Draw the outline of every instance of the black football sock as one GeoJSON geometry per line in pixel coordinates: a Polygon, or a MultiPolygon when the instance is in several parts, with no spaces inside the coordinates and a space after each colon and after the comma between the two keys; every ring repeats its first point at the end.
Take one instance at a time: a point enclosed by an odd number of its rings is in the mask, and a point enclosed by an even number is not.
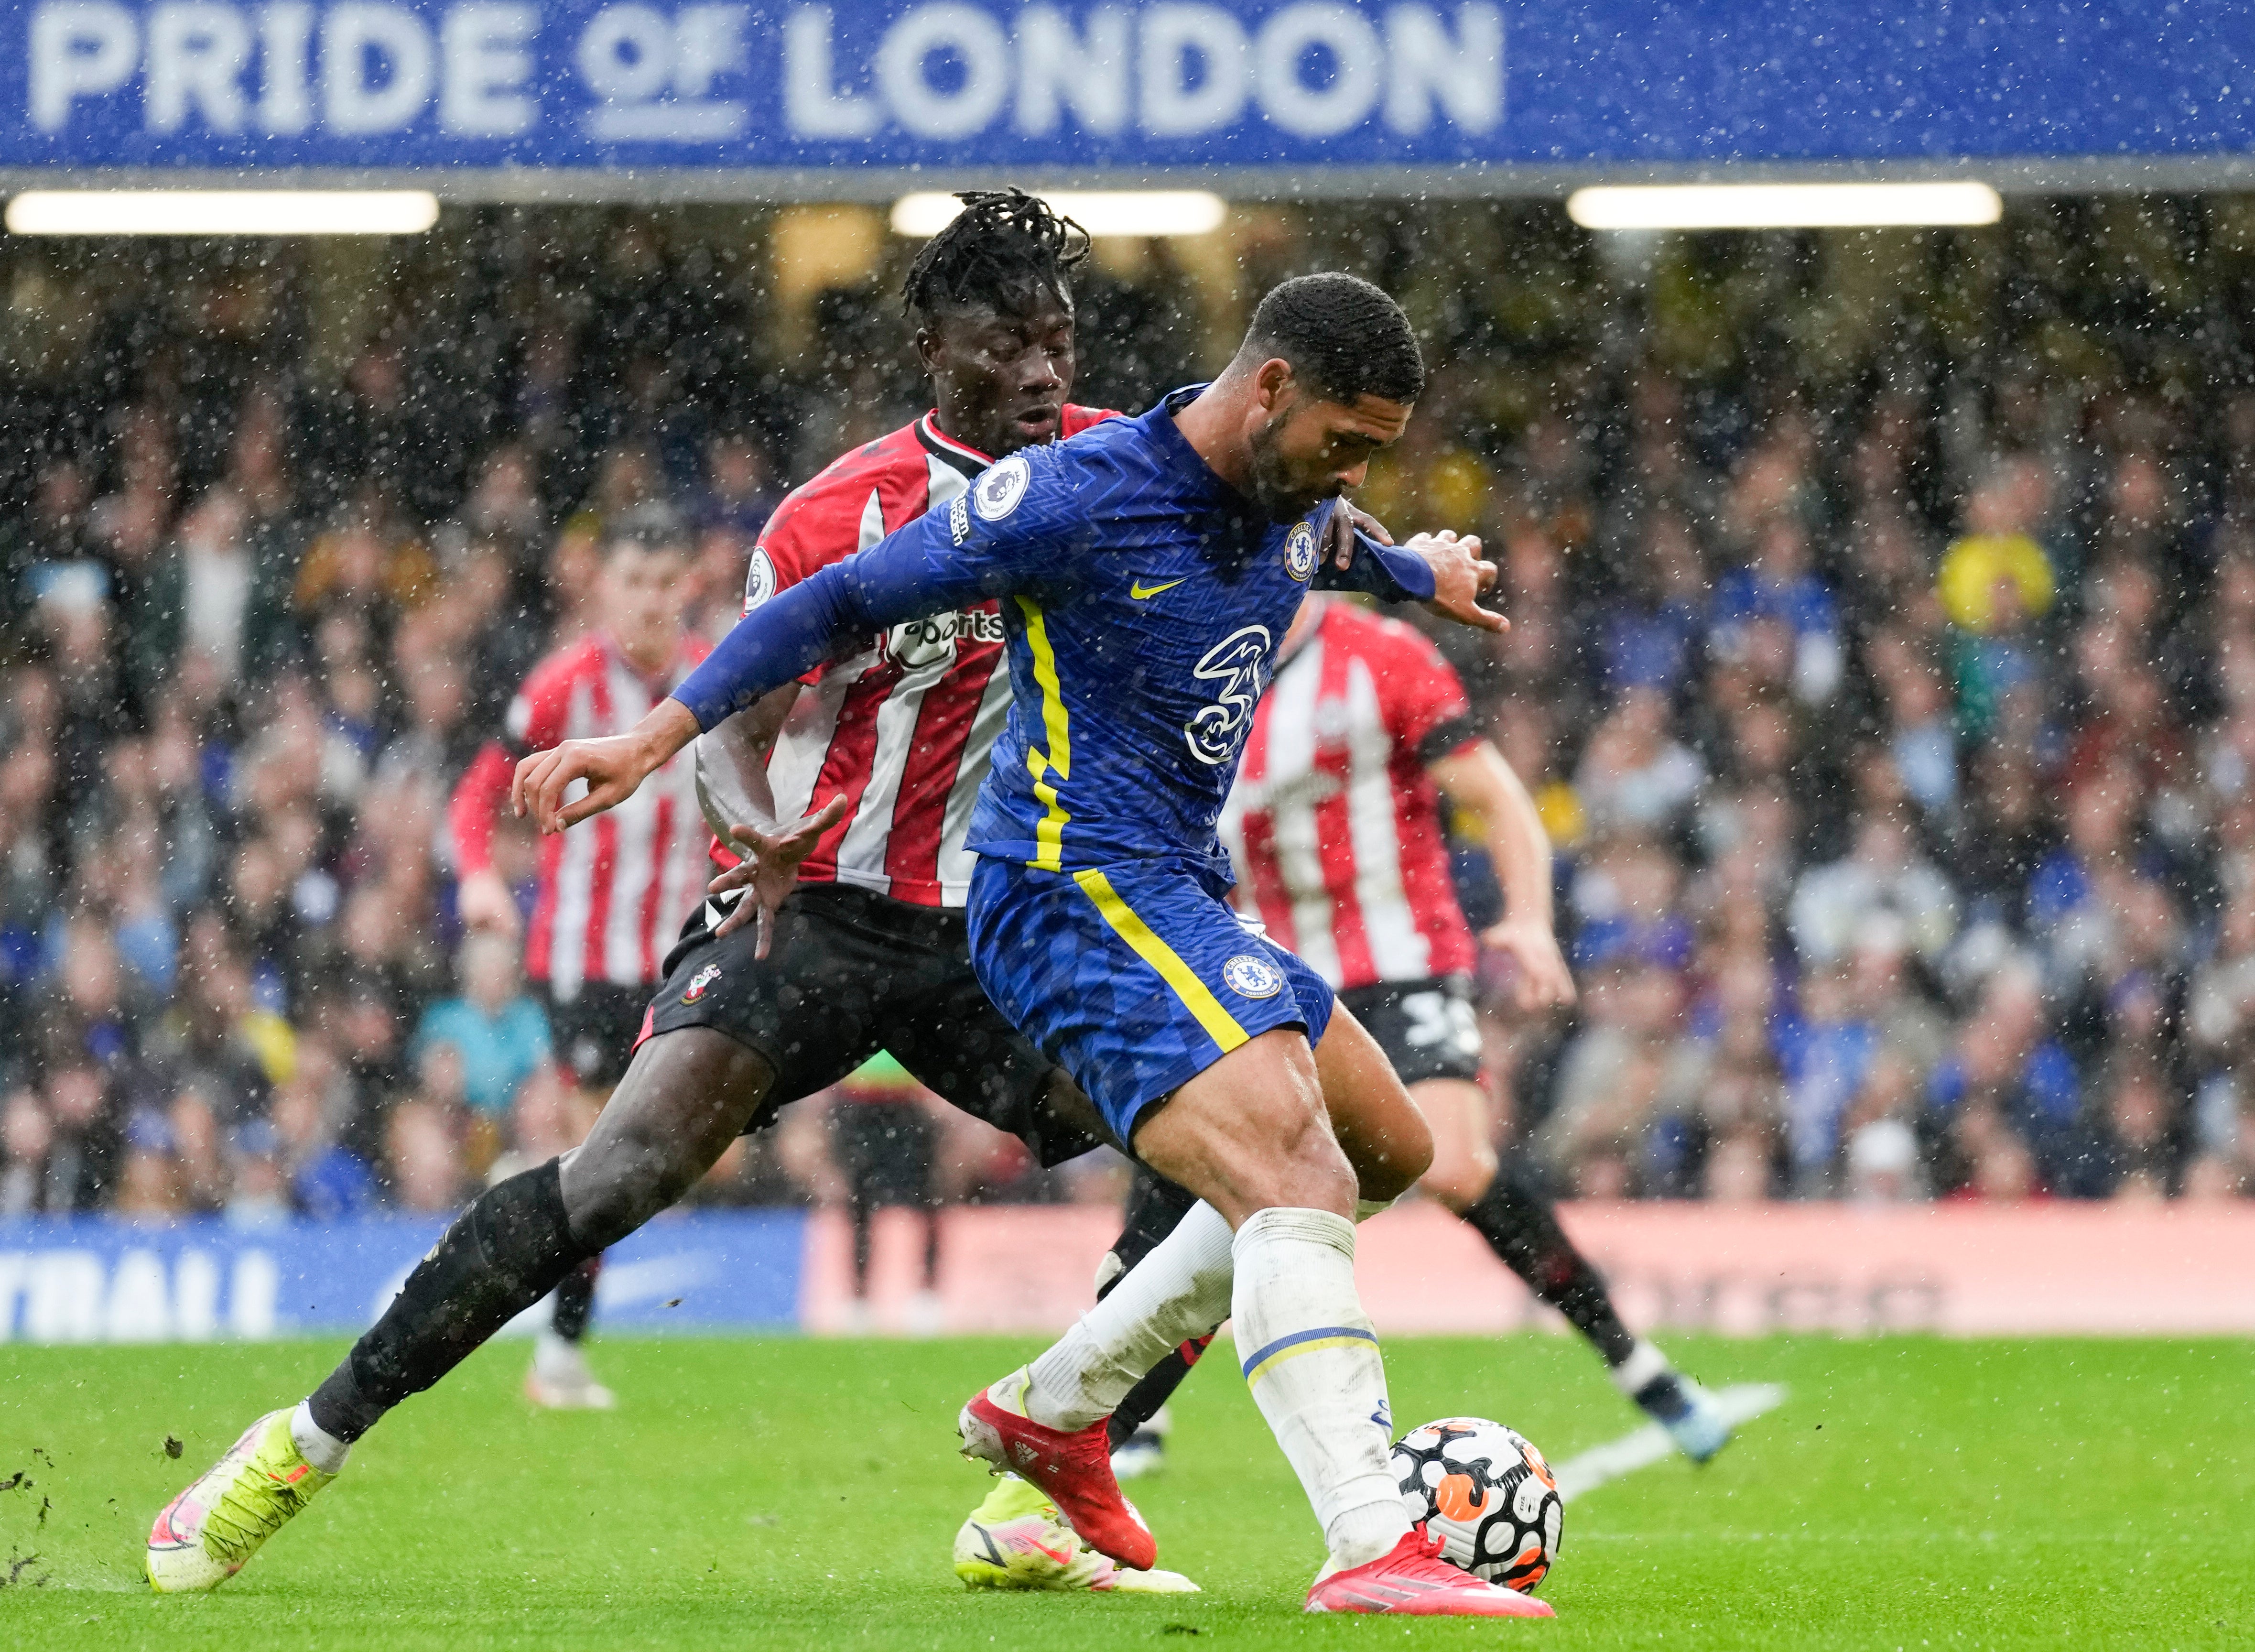
{"type": "Polygon", "coordinates": [[[1106,1424],[1109,1443],[1114,1450],[1134,1436],[1163,1406],[1214,1339],[1212,1332],[1178,1346],[1142,1378],[1118,1405],[1106,1424]]]}
{"type": "Polygon", "coordinates": [[[1507,1162],[1480,1199],[1462,1215],[1538,1298],[1557,1309],[1591,1341],[1610,1367],[1619,1367],[1628,1361],[1640,1345],[1618,1316],[1602,1278],[1563,1232],[1551,1201],[1517,1165],[1507,1162]]]}
{"type": "MultiPolygon", "coordinates": [[[[1119,1265],[1098,1289],[1099,1297],[1171,1233],[1197,1202],[1196,1195],[1138,1165],[1127,1205],[1122,1232],[1110,1253],[1119,1265]]],[[[1212,1338],[1211,1333],[1184,1344],[1166,1355],[1130,1390],[1113,1413],[1106,1430],[1114,1448],[1130,1438],[1157,1412],[1187,1375],[1212,1338]]]]}
{"type": "Polygon", "coordinates": [[[849,1208],[852,1238],[852,1255],[854,1290],[856,1301],[866,1301],[868,1292],[868,1276],[873,1257],[875,1205],[856,1188],[850,1199],[849,1208]]]}
{"type": "Polygon", "coordinates": [[[594,1253],[572,1235],[561,1191],[559,1162],[553,1160],[489,1188],[451,1226],[434,1249],[418,1264],[382,1317],[308,1399],[313,1419],[322,1431],[346,1444],[357,1440],[396,1403],[432,1386],[518,1314],[544,1297],[594,1253]]]}
{"type": "Polygon", "coordinates": [[[1176,1228],[1198,1199],[1193,1193],[1137,1165],[1125,1209],[1122,1232],[1110,1250],[1118,1265],[1099,1287],[1099,1297],[1106,1293],[1118,1276],[1136,1265],[1176,1228]]]}
{"type": "Polygon", "coordinates": [[[600,1255],[589,1258],[566,1275],[556,1290],[557,1298],[551,1325],[555,1334],[568,1343],[577,1344],[585,1336],[592,1318],[602,1260],[600,1255]]]}

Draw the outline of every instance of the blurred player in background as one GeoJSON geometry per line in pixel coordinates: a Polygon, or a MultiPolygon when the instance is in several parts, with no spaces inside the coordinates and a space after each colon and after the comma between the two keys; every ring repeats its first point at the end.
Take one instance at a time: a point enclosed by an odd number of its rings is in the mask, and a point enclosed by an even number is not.
{"type": "MultiPolygon", "coordinates": [[[[708,871],[692,756],[685,753],[594,835],[545,840],[524,954],[524,970],[543,1001],[568,1090],[543,1090],[518,1108],[516,1161],[544,1159],[583,1140],[623,1071],[675,933],[700,900],[708,871]]],[[[515,938],[524,928],[514,895],[494,864],[493,837],[516,760],[567,740],[631,728],[704,657],[710,644],[685,627],[683,580],[693,559],[686,531],[669,516],[652,512],[610,524],[604,548],[600,598],[604,628],[547,656],[530,674],[507,711],[507,741],[488,742],[459,782],[448,809],[460,875],[460,914],[469,930],[515,938]]],[[[556,1409],[609,1409],[615,1395],[592,1376],[580,1346],[591,1320],[601,1255],[582,1262],[557,1287],[551,1323],[538,1332],[525,1391],[537,1403],[556,1409]]]]}
{"type": "MultiPolygon", "coordinates": [[[[1237,898],[1280,941],[1318,969],[1381,1046],[1432,1128],[1435,1159],[1420,1186],[1472,1226],[1537,1297],[1560,1311],[1600,1353],[1619,1388],[1665,1428],[1690,1459],[1704,1463],[1727,1444],[1731,1431],[1711,1397],[1623,1325],[1601,1277],[1563,1231],[1549,1198],[1523,1169],[1499,1163],[1470,984],[1482,944],[1510,960],[1515,1006],[1526,1014],[1571,1003],[1576,990],[1553,933],[1551,849],[1533,803],[1492,742],[1474,733],[1470,706],[1453,669],[1416,629],[1321,593],[1311,594],[1287,636],[1220,827],[1240,877],[1237,898]],[[1505,915],[1474,940],[1452,888],[1443,801],[1477,822],[1505,897],[1505,915]]],[[[1117,1470],[1130,1475],[1156,1467],[1164,1429],[1148,1426],[1202,1349],[1203,1341],[1178,1348],[1123,1402],[1112,1419],[1117,1470]]],[[[1126,1229],[1106,1269],[1131,1268],[1190,1206],[1182,1191],[1139,1173],[1126,1229]]]]}
{"type": "Polygon", "coordinates": [[[928,1093],[889,1052],[880,1051],[838,1085],[827,1121],[832,1153],[844,1189],[853,1241],[853,1295],[849,1330],[865,1332],[871,1325],[868,1300],[875,1218],[881,1208],[910,1209],[921,1218],[924,1234],[919,1290],[909,1306],[907,1327],[913,1334],[932,1335],[941,1328],[938,1287],[941,1237],[935,1161],[939,1138],[937,1123],[925,1106],[928,1093]]]}

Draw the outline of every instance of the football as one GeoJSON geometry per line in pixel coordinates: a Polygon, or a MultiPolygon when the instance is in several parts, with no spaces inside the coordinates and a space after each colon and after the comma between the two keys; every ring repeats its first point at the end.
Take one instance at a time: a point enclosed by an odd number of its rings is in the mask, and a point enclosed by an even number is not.
{"type": "Polygon", "coordinates": [[[1563,1501],[1553,1473],[1537,1448],[1514,1430],[1493,1421],[1473,1417],[1432,1421],[1406,1434],[1392,1449],[1392,1464],[1408,1517],[1444,1541],[1443,1558],[1483,1579],[1529,1593],[1543,1580],[1556,1560],[1562,1535],[1563,1501]]]}

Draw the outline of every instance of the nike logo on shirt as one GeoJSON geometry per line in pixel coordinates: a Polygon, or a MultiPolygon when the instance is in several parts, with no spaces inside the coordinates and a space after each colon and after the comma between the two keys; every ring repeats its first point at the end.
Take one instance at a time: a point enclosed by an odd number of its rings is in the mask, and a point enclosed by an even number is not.
{"type": "Polygon", "coordinates": [[[1147,585],[1139,580],[1131,584],[1130,592],[1131,600],[1144,601],[1156,596],[1184,582],[1185,576],[1164,583],[1147,585]]]}

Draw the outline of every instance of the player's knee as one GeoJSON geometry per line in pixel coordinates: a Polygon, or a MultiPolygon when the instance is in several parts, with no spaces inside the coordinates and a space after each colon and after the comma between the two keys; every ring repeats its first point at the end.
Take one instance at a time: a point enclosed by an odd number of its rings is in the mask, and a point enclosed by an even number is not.
{"type": "Polygon", "coordinates": [[[1476,1139],[1453,1139],[1436,1142],[1431,1165],[1422,1180],[1428,1194],[1451,1210],[1460,1213],[1477,1203],[1495,1179],[1498,1160],[1492,1146],[1476,1139]]]}
{"type": "Polygon", "coordinates": [[[562,1190],[573,1235],[592,1250],[615,1244],[685,1195],[704,1167],[688,1161],[677,1142],[668,1142],[630,1126],[590,1140],[564,1157],[562,1190]]]}
{"type": "Polygon", "coordinates": [[[1359,1176],[1333,1135],[1319,1119],[1307,1120],[1286,1136],[1266,1186],[1256,1190],[1257,1205],[1321,1209],[1352,1217],[1359,1194],[1359,1176]]]}
{"type": "Polygon", "coordinates": [[[1380,1118],[1358,1118],[1352,1137],[1353,1146],[1349,1155],[1356,1179],[1359,1197],[1365,1200],[1390,1202],[1405,1193],[1425,1176],[1434,1156],[1434,1135],[1424,1115],[1405,1094],[1398,1107],[1387,1110],[1380,1118]]]}

